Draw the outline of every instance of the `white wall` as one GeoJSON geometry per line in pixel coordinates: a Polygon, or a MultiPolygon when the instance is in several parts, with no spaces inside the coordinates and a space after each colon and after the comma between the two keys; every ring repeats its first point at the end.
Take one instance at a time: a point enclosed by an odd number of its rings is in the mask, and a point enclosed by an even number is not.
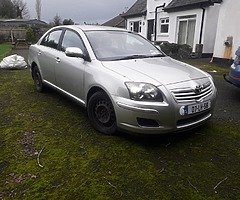
{"type": "Polygon", "coordinates": [[[195,50],[195,45],[199,43],[200,33],[201,26],[202,14],[202,9],[196,9],[192,10],[182,11],[169,13],[170,18],[169,37],[169,42],[173,43],[177,43],[178,41],[178,17],[180,17],[192,15],[196,15],[196,19],[195,34],[194,38],[193,51],[195,50]]]}
{"type": "Polygon", "coordinates": [[[213,6],[209,6],[211,7],[206,8],[204,25],[203,32],[203,36],[202,40],[203,44],[203,52],[206,53],[213,53],[215,43],[218,20],[219,16],[219,12],[221,4],[216,4],[213,6]]]}
{"type": "MultiPolygon", "coordinates": [[[[167,5],[173,0],[147,0],[147,18],[148,20],[153,19],[155,19],[155,8],[158,6],[160,6],[164,4],[164,2],[166,6],[167,5]]],[[[160,8],[159,10],[161,10],[160,8]]]]}
{"type": "Polygon", "coordinates": [[[221,6],[219,15],[217,32],[215,45],[214,50],[214,57],[221,58],[226,58],[231,59],[229,58],[234,58],[235,52],[240,44],[240,1],[238,0],[224,0],[221,6]],[[233,38],[233,46],[231,54],[229,57],[226,57],[226,48],[224,44],[224,42],[227,38],[228,36],[232,36],[233,38]]]}
{"type": "Polygon", "coordinates": [[[147,21],[145,16],[142,17],[140,17],[128,18],[126,24],[127,22],[127,30],[131,30],[130,27],[130,23],[136,21],[141,21],[142,23],[142,25],[141,32],[138,33],[144,37],[147,37],[147,21]]]}
{"type": "MultiPolygon", "coordinates": [[[[196,20],[195,35],[194,40],[193,51],[195,51],[195,48],[196,44],[199,44],[200,35],[202,18],[203,10],[201,9],[196,9],[169,13],[162,11],[159,9],[157,21],[157,41],[167,41],[171,43],[177,43],[178,41],[178,17],[192,15],[196,15],[196,20]],[[164,18],[165,17],[169,17],[169,34],[167,35],[165,34],[161,35],[160,32],[159,28],[160,22],[160,18],[164,18]]],[[[217,27],[218,17],[220,6],[219,4],[214,4],[214,6],[209,6],[211,7],[206,8],[204,25],[203,30],[202,39],[203,49],[203,53],[213,53],[214,49],[216,33],[217,27]]],[[[172,0],[147,0],[147,20],[151,19],[155,19],[155,9],[156,7],[164,4],[165,2],[167,6],[171,1],[172,0]]]]}

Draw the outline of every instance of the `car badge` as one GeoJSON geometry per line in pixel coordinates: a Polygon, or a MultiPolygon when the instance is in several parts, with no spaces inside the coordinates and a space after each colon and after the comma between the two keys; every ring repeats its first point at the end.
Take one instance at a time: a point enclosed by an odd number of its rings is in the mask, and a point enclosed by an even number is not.
{"type": "Polygon", "coordinates": [[[196,94],[200,94],[203,88],[203,85],[199,85],[195,87],[194,91],[196,94]]]}

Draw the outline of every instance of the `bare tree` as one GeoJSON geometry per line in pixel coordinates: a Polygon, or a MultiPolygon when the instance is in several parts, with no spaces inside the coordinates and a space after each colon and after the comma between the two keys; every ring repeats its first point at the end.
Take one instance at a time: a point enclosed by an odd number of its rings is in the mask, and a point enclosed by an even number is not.
{"type": "Polygon", "coordinates": [[[14,5],[16,16],[16,17],[21,19],[25,18],[29,18],[29,14],[27,6],[27,3],[22,0],[12,0],[13,5],[14,5]]]}
{"type": "Polygon", "coordinates": [[[42,6],[42,1],[40,0],[36,0],[35,9],[36,9],[37,19],[40,20],[41,20],[41,16],[42,6]]]}
{"type": "Polygon", "coordinates": [[[0,18],[15,18],[15,13],[13,3],[12,4],[11,0],[0,0],[0,18]]]}
{"type": "Polygon", "coordinates": [[[56,15],[53,19],[53,26],[58,26],[62,24],[62,20],[60,16],[57,14],[56,15]]]}

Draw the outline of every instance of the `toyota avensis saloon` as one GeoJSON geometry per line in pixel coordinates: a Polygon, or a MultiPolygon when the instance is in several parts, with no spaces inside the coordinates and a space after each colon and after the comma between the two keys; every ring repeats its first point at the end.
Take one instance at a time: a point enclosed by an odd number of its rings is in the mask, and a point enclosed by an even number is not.
{"type": "Polygon", "coordinates": [[[112,134],[119,129],[131,132],[149,134],[159,134],[184,130],[192,128],[202,124],[208,120],[212,115],[213,108],[215,103],[216,91],[211,75],[194,67],[170,58],[148,41],[139,35],[122,29],[99,26],[61,26],[53,28],[43,35],[41,39],[34,45],[30,46],[28,62],[31,68],[32,75],[35,85],[37,91],[42,92],[47,85],[57,90],[83,105],[87,109],[88,115],[93,126],[97,130],[106,134],[112,134]]]}

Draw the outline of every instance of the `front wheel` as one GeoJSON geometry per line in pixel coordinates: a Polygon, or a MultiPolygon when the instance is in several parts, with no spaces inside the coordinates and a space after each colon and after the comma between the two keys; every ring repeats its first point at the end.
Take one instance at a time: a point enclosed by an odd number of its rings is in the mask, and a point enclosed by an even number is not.
{"type": "Polygon", "coordinates": [[[41,75],[39,70],[38,67],[34,67],[32,70],[32,75],[35,87],[38,92],[42,92],[44,91],[44,87],[41,75]]]}
{"type": "Polygon", "coordinates": [[[101,92],[97,92],[90,97],[87,108],[89,118],[94,128],[100,132],[105,134],[110,135],[115,133],[117,129],[116,120],[116,118],[113,106],[110,99],[105,92],[99,91],[101,92]]]}

